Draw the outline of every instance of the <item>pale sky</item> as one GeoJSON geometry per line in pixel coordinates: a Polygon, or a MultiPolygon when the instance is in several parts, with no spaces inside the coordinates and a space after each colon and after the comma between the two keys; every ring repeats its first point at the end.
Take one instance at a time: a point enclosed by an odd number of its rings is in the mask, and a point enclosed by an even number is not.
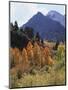
{"type": "Polygon", "coordinates": [[[39,4],[33,3],[35,4],[31,3],[23,3],[15,2],[11,2],[10,5],[10,22],[14,23],[15,19],[17,21],[19,26],[23,25],[24,24],[34,15],[38,12],[40,12],[45,15],[49,12],[49,11],[54,10],[64,15],[65,15],[65,5],[59,5],[45,4],[39,4]]]}

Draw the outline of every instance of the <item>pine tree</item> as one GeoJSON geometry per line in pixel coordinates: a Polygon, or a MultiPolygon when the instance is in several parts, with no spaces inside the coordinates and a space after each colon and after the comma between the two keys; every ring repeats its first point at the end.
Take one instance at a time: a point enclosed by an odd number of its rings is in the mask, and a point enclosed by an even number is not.
{"type": "Polygon", "coordinates": [[[14,29],[15,31],[19,30],[18,24],[16,20],[14,24],[14,29]]]}
{"type": "Polygon", "coordinates": [[[40,42],[40,36],[38,32],[36,34],[36,41],[40,42]]]}
{"type": "Polygon", "coordinates": [[[13,31],[14,29],[13,23],[10,23],[9,29],[11,30],[9,31],[13,31]]]}

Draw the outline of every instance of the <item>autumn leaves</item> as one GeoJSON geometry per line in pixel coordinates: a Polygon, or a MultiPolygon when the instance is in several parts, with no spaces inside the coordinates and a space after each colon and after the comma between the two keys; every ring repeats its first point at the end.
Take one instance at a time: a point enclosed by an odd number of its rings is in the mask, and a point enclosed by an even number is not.
{"type": "Polygon", "coordinates": [[[49,47],[47,47],[43,48],[43,47],[37,44],[37,41],[36,43],[35,41],[33,46],[32,44],[29,40],[29,43],[28,43],[26,48],[22,48],[24,49],[21,51],[17,48],[10,48],[10,68],[16,68],[17,70],[21,70],[22,72],[26,72],[30,70],[32,67],[36,67],[41,68],[46,65],[53,65],[54,63],[54,61],[51,57],[51,51],[49,47]]]}

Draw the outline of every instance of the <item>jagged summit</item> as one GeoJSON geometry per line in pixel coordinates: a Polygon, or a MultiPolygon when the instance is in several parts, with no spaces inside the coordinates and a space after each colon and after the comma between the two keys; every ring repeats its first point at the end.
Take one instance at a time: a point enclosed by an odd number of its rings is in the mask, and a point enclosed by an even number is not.
{"type": "Polygon", "coordinates": [[[65,16],[61,14],[56,11],[51,10],[53,11],[48,12],[47,16],[53,20],[57,21],[58,22],[65,27],[65,16]]]}

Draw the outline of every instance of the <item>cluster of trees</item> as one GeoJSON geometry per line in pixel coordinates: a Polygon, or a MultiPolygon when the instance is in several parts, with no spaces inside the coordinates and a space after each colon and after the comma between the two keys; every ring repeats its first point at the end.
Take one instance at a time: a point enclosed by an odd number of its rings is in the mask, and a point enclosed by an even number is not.
{"type": "Polygon", "coordinates": [[[10,31],[15,31],[19,30],[18,24],[16,20],[14,23],[14,26],[13,23],[10,23],[10,27],[9,25],[10,31]]]}
{"type": "Polygon", "coordinates": [[[17,70],[15,71],[19,71],[23,73],[24,72],[31,72],[29,71],[33,68],[37,68],[35,67],[41,68],[46,65],[53,65],[54,63],[53,59],[51,57],[51,53],[50,48],[46,47],[44,49],[41,45],[40,47],[37,42],[36,43],[35,41],[33,46],[32,44],[29,40],[29,42],[26,47],[25,49],[24,47],[22,51],[21,51],[17,48],[10,48],[10,67],[11,69],[14,68],[17,70]]]}
{"type": "Polygon", "coordinates": [[[34,34],[34,32],[33,28],[29,27],[25,27],[23,30],[23,28],[19,28],[18,25],[17,21],[16,20],[13,26],[13,23],[10,23],[10,41],[11,39],[10,45],[12,48],[16,47],[20,49],[24,49],[22,48],[26,47],[27,44],[30,40],[32,43],[33,44],[36,40],[39,44],[41,40],[41,43],[43,43],[43,39],[42,41],[38,32],[34,34]]]}
{"type": "MultiPolygon", "coordinates": [[[[42,40],[38,32],[36,33],[35,34],[33,28],[29,27],[25,27],[23,30],[23,28],[19,28],[18,25],[17,21],[16,20],[13,26],[13,23],[10,23],[10,69],[13,74],[14,71],[14,73],[16,72],[17,73],[17,77],[20,79],[22,77],[22,73],[26,72],[30,72],[28,73],[32,72],[33,67],[34,68],[38,68],[40,69],[46,65],[53,65],[54,63],[54,59],[53,61],[52,56],[51,50],[50,48],[44,45],[43,38],[42,40]]],[[[56,50],[57,50],[59,43],[58,41],[57,41],[55,46],[51,49],[56,50]]]]}

